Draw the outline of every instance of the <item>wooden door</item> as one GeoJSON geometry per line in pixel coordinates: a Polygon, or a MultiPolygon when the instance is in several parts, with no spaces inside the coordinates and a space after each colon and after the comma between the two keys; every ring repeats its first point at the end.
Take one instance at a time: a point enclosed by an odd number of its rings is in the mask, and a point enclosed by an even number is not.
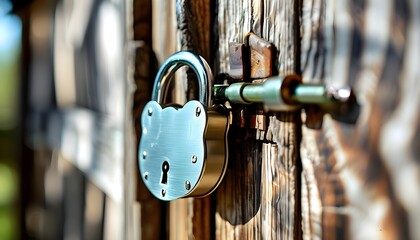
{"type": "MultiPolygon", "coordinates": [[[[169,238],[178,239],[377,239],[418,238],[420,220],[419,135],[419,118],[420,90],[419,77],[420,7],[418,1],[333,1],[329,0],[275,1],[203,0],[197,1],[179,0],[175,2],[134,0],[134,40],[146,42],[137,58],[134,117],[137,128],[141,106],[148,100],[147,90],[153,78],[152,64],[150,49],[154,51],[158,64],[175,51],[190,50],[202,55],[210,64],[215,76],[229,72],[229,42],[243,42],[244,35],[251,31],[269,41],[276,47],[275,73],[282,76],[292,73],[302,74],[304,83],[322,83],[333,86],[349,85],[354,89],[362,110],[356,124],[344,124],[325,116],[321,130],[313,130],[305,127],[305,114],[300,111],[261,114],[254,106],[232,106],[233,121],[229,135],[230,147],[230,162],[223,182],[211,196],[205,198],[183,199],[165,204],[153,198],[137,178],[137,200],[132,203],[140,206],[139,215],[132,226],[143,239],[169,238]],[[257,116],[267,123],[265,128],[257,128],[252,121],[257,116]]],[[[185,101],[196,93],[194,82],[185,73],[175,85],[173,99],[177,102],[185,101]]],[[[137,140],[141,134],[138,127],[137,140]]]]}

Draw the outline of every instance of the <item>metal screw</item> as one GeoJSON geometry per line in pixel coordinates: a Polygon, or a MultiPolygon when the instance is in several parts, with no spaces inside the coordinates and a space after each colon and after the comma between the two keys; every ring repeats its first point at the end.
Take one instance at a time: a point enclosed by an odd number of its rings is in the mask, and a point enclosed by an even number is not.
{"type": "Polygon", "coordinates": [[[153,110],[152,108],[148,108],[148,115],[151,116],[152,116],[153,110]]]}
{"type": "Polygon", "coordinates": [[[192,157],[192,163],[194,163],[194,165],[197,161],[197,157],[198,156],[194,155],[192,157]]]}
{"type": "Polygon", "coordinates": [[[162,189],[161,192],[162,197],[164,197],[166,194],[166,190],[164,189],[162,189]]]}
{"type": "Polygon", "coordinates": [[[148,176],[149,174],[150,173],[146,172],[144,174],[144,179],[147,180],[148,180],[148,176]]]}
{"type": "Polygon", "coordinates": [[[190,190],[191,186],[190,182],[188,180],[185,182],[185,186],[186,190],[190,190]]]}
{"type": "Polygon", "coordinates": [[[143,159],[146,159],[147,155],[147,152],[145,151],[143,151],[142,155],[143,159]]]}
{"type": "Polygon", "coordinates": [[[201,108],[199,107],[197,107],[196,110],[196,117],[200,117],[199,116],[201,112],[201,108]]]}

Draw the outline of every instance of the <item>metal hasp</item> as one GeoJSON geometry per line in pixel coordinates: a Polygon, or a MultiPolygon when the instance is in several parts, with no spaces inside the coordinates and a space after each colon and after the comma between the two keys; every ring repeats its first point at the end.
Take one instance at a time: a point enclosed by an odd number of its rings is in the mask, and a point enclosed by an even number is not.
{"type": "Polygon", "coordinates": [[[358,117],[360,108],[352,91],[349,87],[334,88],[325,86],[320,84],[303,84],[300,75],[292,74],[283,78],[279,77],[273,77],[269,78],[264,82],[260,84],[255,84],[242,82],[234,83],[230,85],[216,85],[214,88],[214,94],[215,100],[222,101],[228,100],[233,103],[240,104],[263,103],[266,111],[293,111],[302,108],[312,109],[315,107],[323,112],[331,114],[334,119],[344,122],[351,123],[355,123],[358,117]]]}
{"type": "Polygon", "coordinates": [[[222,105],[213,106],[211,102],[213,77],[209,67],[205,60],[196,54],[186,51],[182,51],[172,55],[164,62],[156,77],[151,101],[145,105],[141,118],[142,133],[138,155],[140,173],[146,186],[155,197],[167,201],[185,197],[201,197],[210,194],[220,183],[225,173],[227,165],[227,134],[230,120],[226,110],[222,105]],[[172,78],[176,70],[183,66],[188,66],[196,73],[199,84],[199,101],[193,100],[188,101],[184,106],[170,104],[162,105],[172,78]]]}

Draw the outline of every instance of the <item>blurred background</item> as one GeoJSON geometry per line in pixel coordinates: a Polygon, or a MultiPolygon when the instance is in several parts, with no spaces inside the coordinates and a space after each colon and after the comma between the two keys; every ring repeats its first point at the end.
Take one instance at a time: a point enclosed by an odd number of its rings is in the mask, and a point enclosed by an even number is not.
{"type": "Polygon", "coordinates": [[[117,0],[89,0],[83,1],[61,0],[0,0],[0,239],[102,239],[105,235],[116,240],[121,237],[123,180],[122,172],[124,121],[125,61],[124,48],[125,35],[124,2],[117,0]]]}
{"type": "Polygon", "coordinates": [[[5,239],[16,239],[22,235],[21,230],[21,226],[24,218],[23,213],[26,203],[22,198],[25,194],[23,183],[26,173],[23,165],[33,163],[33,152],[26,147],[24,143],[24,115],[27,108],[27,103],[23,97],[27,92],[26,87],[28,83],[28,73],[29,59],[28,38],[24,29],[27,25],[27,20],[28,16],[27,12],[17,10],[28,4],[28,1],[16,1],[14,2],[2,0],[0,4],[0,117],[0,229],[0,238],[5,239]]]}

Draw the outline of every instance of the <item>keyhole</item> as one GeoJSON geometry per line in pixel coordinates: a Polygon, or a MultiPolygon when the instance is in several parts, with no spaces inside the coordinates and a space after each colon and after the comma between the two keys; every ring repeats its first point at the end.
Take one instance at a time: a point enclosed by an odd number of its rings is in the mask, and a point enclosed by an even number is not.
{"type": "Polygon", "coordinates": [[[164,161],[162,165],[162,178],[161,183],[163,184],[167,184],[167,176],[169,169],[169,163],[166,161],[164,161]]]}

